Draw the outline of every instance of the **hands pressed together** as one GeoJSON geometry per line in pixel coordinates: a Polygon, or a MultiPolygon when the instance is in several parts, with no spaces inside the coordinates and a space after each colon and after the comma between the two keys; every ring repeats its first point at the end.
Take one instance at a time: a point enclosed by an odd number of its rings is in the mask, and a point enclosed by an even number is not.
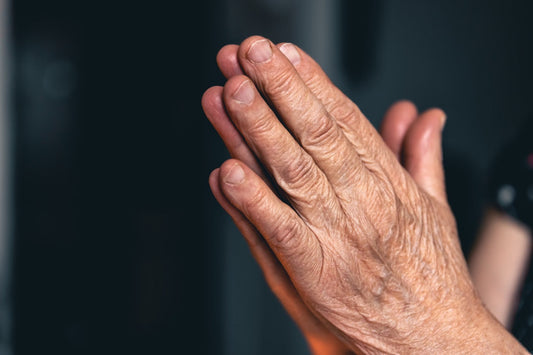
{"type": "Polygon", "coordinates": [[[420,114],[410,102],[397,102],[387,111],[379,134],[354,103],[335,87],[316,63],[298,47],[288,43],[276,45],[264,38],[255,36],[247,39],[240,46],[228,45],[218,53],[217,62],[227,81],[224,87],[213,87],[207,90],[202,100],[204,111],[224,142],[232,157],[211,174],[209,182],[215,198],[232,218],[246,240],[270,287],[299,326],[315,354],[379,353],[435,354],[514,353],[526,352],[484,308],[473,287],[459,243],[454,218],[447,203],[441,159],[441,131],[446,117],[440,109],[431,109],[420,114]]]}

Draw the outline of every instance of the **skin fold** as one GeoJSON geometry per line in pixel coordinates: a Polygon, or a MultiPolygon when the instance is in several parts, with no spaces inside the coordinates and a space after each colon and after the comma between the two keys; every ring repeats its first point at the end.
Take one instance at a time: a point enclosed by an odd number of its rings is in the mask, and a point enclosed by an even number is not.
{"type": "Polygon", "coordinates": [[[527,353],[520,345],[486,310],[473,287],[459,244],[454,218],[447,203],[442,165],[441,132],[446,117],[440,109],[432,109],[419,114],[413,104],[404,101],[394,104],[385,114],[380,135],[353,102],[335,87],[316,63],[298,47],[285,43],[277,46],[265,38],[256,36],[246,39],[240,46],[228,45],[218,53],[217,62],[227,81],[225,85],[208,89],[201,100],[204,111],[233,157],[211,174],[209,182],[215,198],[232,218],[246,240],[270,287],[302,331],[314,354],[385,353],[527,353]]]}

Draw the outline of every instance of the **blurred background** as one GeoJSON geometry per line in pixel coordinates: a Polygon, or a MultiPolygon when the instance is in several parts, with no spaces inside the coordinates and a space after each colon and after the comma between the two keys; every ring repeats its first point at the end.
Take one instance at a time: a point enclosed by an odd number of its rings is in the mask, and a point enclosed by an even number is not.
{"type": "Polygon", "coordinates": [[[421,110],[438,105],[449,115],[444,140],[449,198],[457,218],[465,254],[469,253],[483,210],[485,188],[491,159],[530,116],[533,97],[532,1],[369,0],[209,0],[193,2],[101,0],[85,1],[49,0],[0,0],[0,355],[45,353],[62,354],[304,354],[309,353],[296,328],[267,288],[241,237],[210,195],[207,183],[208,173],[227,158],[223,146],[201,112],[200,98],[205,88],[225,82],[216,69],[215,56],[222,44],[239,43],[252,33],[296,43],[317,59],[336,82],[361,108],[377,127],[388,106],[398,99],[412,99],[421,110]]]}

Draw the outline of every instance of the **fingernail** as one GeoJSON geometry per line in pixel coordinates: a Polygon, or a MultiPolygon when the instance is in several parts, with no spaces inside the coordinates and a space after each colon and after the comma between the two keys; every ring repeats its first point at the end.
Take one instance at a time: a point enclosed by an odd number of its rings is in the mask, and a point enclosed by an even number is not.
{"type": "Polygon", "coordinates": [[[241,183],[244,179],[245,175],[243,169],[237,164],[235,164],[225,176],[223,180],[224,180],[225,183],[232,185],[237,185],[241,183]]]}
{"type": "Polygon", "coordinates": [[[253,101],[254,97],[254,91],[252,87],[252,85],[250,81],[244,81],[238,88],[234,93],[233,95],[233,99],[238,102],[244,104],[248,105],[253,101]]]}
{"type": "Polygon", "coordinates": [[[444,114],[445,115],[441,116],[441,131],[444,128],[447,118],[448,117],[444,114]]]}
{"type": "Polygon", "coordinates": [[[288,58],[293,65],[297,65],[300,61],[301,59],[300,55],[294,45],[290,43],[285,43],[280,47],[280,51],[288,58]]]}
{"type": "Polygon", "coordinates": [[[252,61],[256,63],[261,63],[266,61],[272,57],[272,50],[269,41],[265,39],[259,40],[252,44],[247,54],[248,58],[252,61]]]}

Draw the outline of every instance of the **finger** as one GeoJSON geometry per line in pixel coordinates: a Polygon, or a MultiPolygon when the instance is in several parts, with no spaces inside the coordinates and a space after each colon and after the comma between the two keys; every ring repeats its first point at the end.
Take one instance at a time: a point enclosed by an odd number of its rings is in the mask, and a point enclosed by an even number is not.
{"type": "Polygon", "coordinates": [[[302,79],[309,88],[324,105],[326,109],[343,130],[346,136],[363,155],[372,155],[385,167],[389,166],[391,156],[387,154],[383,154],[383,148],[384,144],[379,134],[372,125],[366,118],[357,105],[338,88],[334,85],[326,74],[318,64],[304,51],[297,46],[291,43],[282,43],[278,45],[280,49],[291,62],[302,79]]]}
{"type": "Polygon", "coordinates": [[[307,307],[296,290],[285,270],[279,262],[266,242],[244,215],[229,202],[222,192],[219,185],[220,177],[220,169],[215,169],[209,177],[209,184],[215,198],[221,206],[230,216],[246,241],[254,258],[263,272],[267,284],[305,336],[314,354],[332,354],[347,353],[345,345],[332,334],[326,328],[311,312],[307,307]]]}
{"type": "Polygon", "coordinates": [[[235,45],[225,45],[218,53],[216,59],[219,68],[223,75],[228,79],[233,76],[240,75],[244,74],[238,61],[237,54],[239,46],[235,45]]]}
{"type": "Polygon", "coordinates": [[[253,226],[240,211],[233,206],[223,194],[219,184],[220,178],[220,169],[215,169],[209,177],[209,184],[215,198],[221,206],[230,216],[241,233],[244,237],[249,247],[252,254],[262,270],[265,276],[267,282],[273,291],[283,303],[292,301],[294,304],[294,299],[298,297],[293,285],[285,271],[262,237],[253,226]]]}
{"type": "MultiPolygon", "coordinates": [[[[278,45],[280,49],[292,63],[302,79],[309,88],[322,103],[331,116],[341,128],[346,137],[353,145],[361,157],[361,161],[370,163],[370,169],[375,171],[377,165],[385,174],[389,181],[399,181],[403,179],[401,169],[399,169],[398,160],[383,141],[380,135],[362,113],[357,105],[335,86],[317,63],[307,54],[295,45],[290,43],[282,43],[278,45]]],[[[400,188],[395,190],[400,200],[408,200],[408,196],[404,196],[400,188]]]]}
{"type": "Polygon", "coordinates": [[[308,223],[315,225],[322,225],[338,218],[336,214],[340,210],[335,192],[329,183],[328,179],[315,163],[312,157],[297,143],[293,137],[282,124],[261,96],[249,78],[242,76],[237,76],[229,79],[225,86],[223,95],[225,106],[235,125],[246,141],[248,145],[263,164],[286,195],[294,207],[308,223]],[[326,210],[325,205],[332,208],[326,210]]]}
{"type": "Polygon", "coordinates": [[[241,233],[244,237],[254,258],[260,267],[270,288],[303,331],[305,332],[318,321],[304,304],[287,274],[263,238],[241,212],[234,207],[227,199],[222,192],[219,185],[220,175],[220,169],[216,169],[211,174],[209,178],[209,184],[215,198],[221,206],[230,216],[241,233]]]}
{"type": "Polygon", "coordinates": [[[362,166],[358,155],[335,121],[329,114],[322,103],[308,88],[285,55],[267,39],[255,36],[245,40],[239,49],[239,60],[243,69],[256,85],[269,100],[285,124],[308,154],[312,157],[318,167],[322,170],[337,193],[342,195],[347,186],[351,186],[355,179],[360,179],[364,176],[361,171],[362,166]]]}
{"type": "MultiPolygon", "coordinates": [[[[255,173],[242,163],[236,160],[228,160],[223,164],[218,172],[213,174],[212,179],[218,176],[218,188],[213,180],[210,184],[214,189],[215,197],[220,196],[219,191],[222,191],[224,197],[243,215],[242,219],[237,215],[238,226],[243,227],[243,219],[249,221],[256,231],[261,234],[293,280],[304,280],[310,276],[309,272],[316,273],[320,263],[320,248],[314,236],[292,208],[282,202],[255,173]]],[[[258,252],[261,247],[257,238],[252,234],[248,226],[244,231],[249,242],[258,252]]],[[[235,216],[235,211],[229,208],[230,215],[235,216]]],[[[227,208],[227,203],[222,206],[227,208]]],[[[265,258],[263,261],[268,262],[265,258]]]]}
{"type": "Polygon", "coordinates": [[[202,107],[207,117],[223,141],[231,156],[243,162],[266,181],[267,179],[261,166],[253,153],[249,148],[246,143],[229,118],[223,105],[222,99],[223,87],[212,87],[205,92],[202,98],[202,107]]]}
{"type": "Polygon", "coordinates": [[[411,101],[399,101],[390,107],[385,114],[380,129],[382,138],[385,143],[394,154],[399,162],[404,139],[407,132],[412,123],[416,120],[418,114],[416,106],[411,101]]]}
{"type": "Polygon", "coordinates": [[[405,167],[417,184],[427,192],[438,200],[444,203],[447,201],[445,188],[444,173],[442,162],[442,131],[446,117],[444,112],[439,109],[430,109],[421,114],[419,118],[411,125],[405,137],[403,151],[405,167]]]}
{"type": "MultiPolygon", "coordinates": [[[[400,152],[404,136],[409,126],[417,118],[417,113],[416,106],[408,101],[399,101],[390,108],[385,115],[381,128],[381,135],[386,144],[393,152],[399,160],[400,156],[400,152]]],[[[294,65],[297,71],[315,95],[320,96],[324,91],[324,86],[333,86],[333,85],[314,61],[304,53],[302,63],[298,63],[301,50],[289,43],[279,43],[278,47],[294,65]],[[313,84],[315,78],[320,78],[314,86],[313,84]],[[316,76],[317,71],[321,74],[316,76]]],[[[220,69],[226,78],[237,75],[242,74],[242,70],[239,65],[237,57],[238,45],[229,45],[222,48],[217,57],[217,61],[220,69]]]]}

